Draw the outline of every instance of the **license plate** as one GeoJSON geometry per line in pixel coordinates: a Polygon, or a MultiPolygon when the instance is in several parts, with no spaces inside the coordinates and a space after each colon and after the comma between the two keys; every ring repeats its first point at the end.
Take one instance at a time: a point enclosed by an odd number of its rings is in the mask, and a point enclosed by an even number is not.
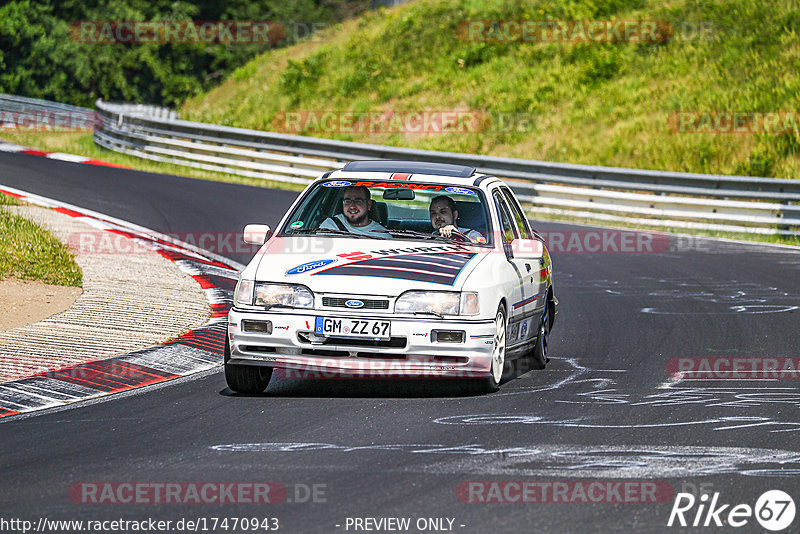
{"type": "Polygon", "coordinates": [[[319,335],[332,336],[352,337],[376,339],[390,339],[390,321],[386,320],[376,320],[340,318],[316,317],[315,324],[315,333],[319,335]]]}

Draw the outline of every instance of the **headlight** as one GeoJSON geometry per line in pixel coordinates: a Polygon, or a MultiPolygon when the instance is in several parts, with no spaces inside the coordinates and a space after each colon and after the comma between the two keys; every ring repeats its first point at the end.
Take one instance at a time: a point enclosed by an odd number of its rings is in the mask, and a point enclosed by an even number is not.
{"type": "Polygon", "coordinates": [[[395,313],[430,313],[440,315],[475,315],[479,313],[478,294],[474,292],[446,292],[411,291],[401,294],[395,304],[395,313]]]}
{"type": "Polygon", "coordinates": [[[235,294],[235,303],[243,305],[252,305],[254,281],[250,280],[240,280],[236,287],[235,294]]]}
{"type": "Polygon", "coordinates": [[[263,283],[255,283],[253,305],[266,307],[277,306],[300,308],[313,308],[314,304],[314,297],[312,292],[304,286],[294,285],[263,283]]]}

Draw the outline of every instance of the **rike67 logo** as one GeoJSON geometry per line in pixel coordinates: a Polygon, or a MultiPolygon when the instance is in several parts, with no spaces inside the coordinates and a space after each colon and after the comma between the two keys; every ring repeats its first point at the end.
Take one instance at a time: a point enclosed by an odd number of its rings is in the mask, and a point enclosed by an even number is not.
{"type": "Polygon", "coordinates": [[[793,523],[795,516],[795,504],[791,496],[780,490],[771,490],[764,493],[757,499],[754,508],[747,504],[741,504],[733,505],[720,502],[720,492],[715,492],[712,497],[705,493],[697,499],[692,493],[678,493],[671,511],[667,526],[678,525],[682,527],[690,526],[695,527],[723,526],[737,528],[747,525],[754,516],[762,528],[772,531],[782,531],[793,523]]]}

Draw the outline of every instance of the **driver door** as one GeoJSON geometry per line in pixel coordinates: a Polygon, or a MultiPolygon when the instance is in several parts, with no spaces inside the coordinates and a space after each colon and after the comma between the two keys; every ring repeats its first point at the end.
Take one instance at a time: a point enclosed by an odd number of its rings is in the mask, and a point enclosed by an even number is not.
{"type": "MultiPolygon", "coordinates": [[[[508,342],[509,346],[516,345],[530,338],[532,328],[530,315],[532,308],[531,299],[534,295],[530,289],[531,269],[526,268],[525,264],[531,262],[512,257],[507,260],[514,273],[514,285],[509,306],[508,342]]],[[[505,250],[513,250],[514,241],[520,239],[519,231],[515,223],[509,207],[502,193],[498,188],[492,194],[501,227],[498,238],[502,243],[505,250]]]]}

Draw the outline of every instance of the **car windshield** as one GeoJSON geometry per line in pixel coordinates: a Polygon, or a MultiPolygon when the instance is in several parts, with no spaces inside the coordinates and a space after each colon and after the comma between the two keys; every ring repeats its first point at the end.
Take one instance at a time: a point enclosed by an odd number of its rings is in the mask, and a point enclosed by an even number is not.
{"type": "Polygon", "coordinates": [[[322,181],[307,191],[280,231],[280,236],[311,234],[318,236],[389,239],[458,241],[491,246],[491,224],[484,195],[479,189],[436,183],[413,183],[397,181],[351,180],[322,181]]]}

